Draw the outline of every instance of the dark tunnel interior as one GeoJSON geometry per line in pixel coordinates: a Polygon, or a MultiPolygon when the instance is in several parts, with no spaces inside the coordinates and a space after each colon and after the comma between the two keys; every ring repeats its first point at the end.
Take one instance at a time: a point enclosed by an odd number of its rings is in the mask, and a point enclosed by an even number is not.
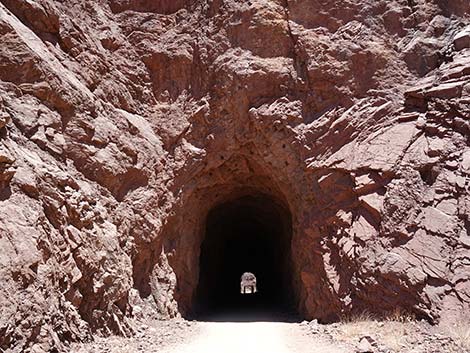
{"type": "Polygon", "coordinates": [[[207,215],[204,239],[201,246],[199,282],[194,303],[194,314],[200,318],[215,318],[230,315],[245,319],[292,314],[295,302],[292,286],[291,244],[292,232],[292,222],[289,210],[270,196],[258,194],[256,195],[242,196],[214,207],[207,215]],[[257,279],[257,292],[253,294],[240,294],[240,277],[245,272],[253,272],[257,279]]]}

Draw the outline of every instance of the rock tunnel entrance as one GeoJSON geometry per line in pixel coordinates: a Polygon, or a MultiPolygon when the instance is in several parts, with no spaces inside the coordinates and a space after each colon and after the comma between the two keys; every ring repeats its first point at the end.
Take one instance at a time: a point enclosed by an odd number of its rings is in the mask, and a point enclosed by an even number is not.
{"type": "Polygon", "coordinates": [[[291,240],[292,236],[292,223],[290,211],[282,203],[270,196],[262,194],[239,196],[238,197],[217,205],[209,211],[205,225],[205,232],[200,251],[199,282],[196,292],[193,310],[196,316],[215,317],[219,315],[276,315],[290,313],[295,304],[292,282],[291,240]],[[240,293],[240,277],[245,272],[255,273],[257,280],[257,293],[245,295],[240,293]]]}

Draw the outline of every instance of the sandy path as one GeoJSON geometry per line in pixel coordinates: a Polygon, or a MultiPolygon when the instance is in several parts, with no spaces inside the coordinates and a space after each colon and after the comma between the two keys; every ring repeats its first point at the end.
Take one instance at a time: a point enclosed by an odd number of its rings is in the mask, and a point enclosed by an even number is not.
{"type": "Polygon", "coordinates": [[[305,334],[300,325],[295,323],[271,322],[203,322],[202,326],[199,334],[186,342],[163,349],[162,353],[246,353],[346,353],[348,352],[325,342],[318,341],[314,338],[305,334]]]}

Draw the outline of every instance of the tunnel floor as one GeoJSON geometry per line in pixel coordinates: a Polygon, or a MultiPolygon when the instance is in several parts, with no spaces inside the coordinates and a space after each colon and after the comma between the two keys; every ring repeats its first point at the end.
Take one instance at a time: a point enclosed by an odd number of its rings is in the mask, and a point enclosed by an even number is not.
{"type": "Polygon", "coordinates": [[[197,318],[213,319],[230,317],[238,321],[251,321],[257,319],[270,319],[296,317],[294,308],[295,302],[292,287],[291,251],[290,246],[292,234],[290,212],[281,203],[266,195],[249,195],[237,198],[214,207],[207,216],[204,239],[201,246],[199,282],[194,303],[194,314],[197,318]],[[257,292],[250,294],[240,294],[240,277],[245,272],[252,272],[257,277],[257,292]]]}

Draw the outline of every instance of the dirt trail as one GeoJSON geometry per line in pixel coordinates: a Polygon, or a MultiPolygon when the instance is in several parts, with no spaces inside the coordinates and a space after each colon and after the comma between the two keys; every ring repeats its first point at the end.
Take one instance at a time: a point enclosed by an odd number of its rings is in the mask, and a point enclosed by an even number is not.
{"type": "Polygon", "coordinates": [[[359,351],[410,353],[446,352],[453,353],[470,353],[470,346],[468,324],[463,323],[460,329],[456,326],[446,328],[433,326],[423,321],[390,320],[378,321],[367,318],[358,318],[352,321],[327,325],[319,324],[315,321],[298,323],[281,321],[276,322],[265,319],[247,322],[245,317],[232,318],[232,320],[211,322],[176,319],[163,321],[157,320],[135,321],[134,334],[129,337],[116,336],[104,337],[97,336],[93,342],[71,345],[69,352],[74,353],[264,353],[355,353],[359,351]]]}
{"type": "Polygon", "coordinates": [[[167,347],[161,353],[210,353],[214,352],[235,353],[333,353],[347,353],[348,351],[319,340],[307,335],[300,325],[295,323],[273,322],[204,322],[198,335],[185,342],[167,347]]]}

